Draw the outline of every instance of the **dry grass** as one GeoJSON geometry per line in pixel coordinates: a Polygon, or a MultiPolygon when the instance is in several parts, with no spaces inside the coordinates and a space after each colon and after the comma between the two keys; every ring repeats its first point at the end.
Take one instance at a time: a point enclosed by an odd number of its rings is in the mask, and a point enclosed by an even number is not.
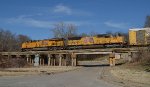
{"type": "Polygon", "coordinates": [[[71,67],[61,66],[63,67],[55,66],[51,67],[47,66],[48,67],[45,66],[43,67],[39,67],[25,68],[13,68],[1,69],[0,72],[0,76],[13,76],[24,75],[28,75],[43,74],[52,74],[60,72],[64,72],[77,69],[80,67],[71,67]]]}
{"type": "Polygon", "coordinates": [[[145,48],[147,49],[139,49],[138,52],[134,58],[133,56],[131,63],[136,63],[146,66],[150,66],[150,54],[149,56],[150,52],[150,47],[145,48]]]}
{"type": "Polygon", "coordinates": [[[115,67],[115,68],[111,70],[111,72],[112,74],[120,79],[128,81],[135,82],[139,83],[146,84],[150,85],[150,73],[148,72],[136,69],[133,69],[129,68],[131,69],[120,67],[115,67]]]}

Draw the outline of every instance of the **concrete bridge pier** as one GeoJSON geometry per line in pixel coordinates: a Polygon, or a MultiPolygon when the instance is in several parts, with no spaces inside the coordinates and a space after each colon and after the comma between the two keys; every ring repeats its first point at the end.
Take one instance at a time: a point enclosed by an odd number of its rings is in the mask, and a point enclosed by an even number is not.
{"type": "Polygon", "coordinates": [[[113,52],[109,54],[109,65],[111,66],[115,66],[115,53],[113,52]]]}
{"type": "Polygon", "coordinates": [[[32,66],[34,63],[34,59],[35,58],[31,57],[31,62],[32,66]]]}
{"type": "Polygon", "coordinates": [[[59,66],[62,66],[62,54],[59,54],[59,66]]]}
{"type": "Polygon", "coordinates": [[[54,53],[52,61],[52,66],[56,66],[56,55],[54,53]]]}
{"type": "Polygon", "coordinates": [[[50,60],[50,66],[53,66],[54,64],[53,65],[54,61],[54,60],[53,56],[50,60]]]}
{"type": "Polygon", "coordinates": [[[32,65],[33,63],[34,65],[34,57],[36,56],[32,55],[26,54],[28,55],[25,55],[27,63],[32,65]]]}
{"type": "Polygon", "coordinates": [[[71,59],[70,54],[64,54],[64,65],[66,66],[70,66],[71,64],[71,59]]]}
{"type": "Polygon", "coordinates": [[[132,58],[132,52],[128,52],[128,61],[130,62],[132,58]]]}
{"type": "Polygon", "coordinates": [[[72,64],[70,65],[75,66],[77,65],[77,61],[76,57],[77,59],[77,55],[73,53],[71,55],[71,60],[72,64]]]}
{"type": "MultiPolygon", "coordinates": [[[[67,66],[68,64],[68,62],[67,62],[69,58],[68,56],[70,56],[70,54],[47,54],[47,58],[48,64],[46,65],[51,66],[57,66],[55,65],[60,66],[67,66]]],[[[76,61],[76,56],[75,53],[72,57],[71,55],[71,63],[73,63],[68,65],[75,66],[76,66],[77,62],[76,63],[77,59],[76,61]]],[[[43,65],[44,61],[41,57],[40,60],[40,65],[43,65]]]]}
{"type": "Polygon", "coordinates": [[[50,64],[51,62],[51,54],[48,54],[48,66],[52,65],[50,64]]]}
{"type": "Polygon", "coordinates": [[[66,55],[63,55],[63,66],[66,66],[67,65],[66,61],[67,63],[66,59],[66,55]]]}
{"type": "Polygon", "coordinates": [[[39,62],[40,67],[42,64],[42,59],[40,57],[39,62]]]}
{"type": "Polygon", "coordinates": [[[55,58],[53,57],[51,62],[51,66],[55,66],[55,58]]]}
{"type": "Polygon", "coordinates": [[[34,65],[34,61],[35,55],[31,55],[31,64],[34,65]]]}
{"type": "Polygon", "coordinates": [[[35,54],[34,57],[34,66],[39,66],[39,62],[40,56],[39,54],[35,54]]]}
{"type": "Polygon", "coordinates": [[[31,55],[26,55],[27,61],[28,64],[32,64],[32,60],[31,55]]]}
{"type": "Polygon", "coordinates": [[[49,61],[47,62],[49,62],[49,66],[55,66],[55,61],[56,55],[52,54],[49,54],[48,59],[49,57],[49,61]]]}
{"type": "Polygon", "coordinates": [[[56,66],[56,58],[53,58],[53,66],[56,66]]]}
{"type": "Polygon", "coordinates": [[[27,63],[29,63],[29,55],[27,53],[26,58],[27,63]]]}
{"type": "Polygon", "coordinates": [[[62,54],[62,62],[61,60],[62,64],[61,66],[66,66],[67,65],[66,61],[67,63],[66,58],[67,60],[66,56],[67,58],[66,54],[62,54]]]}
{"type": "Polygon", "coordinates": [[[45,61],[43,57],[42,59],[42,65],[44,66],[45,65],[45,61]]]}
{"type": "Polygon", "coordinates": [[[31,56],[29,56],[29,64],[31,64],[31,56]]]}
{"type": "Polygon", "coordinates": [[[50,66],[50,62],[51,56],[50,54],[40,54],[40,65],[43,66],[50,66]]]}

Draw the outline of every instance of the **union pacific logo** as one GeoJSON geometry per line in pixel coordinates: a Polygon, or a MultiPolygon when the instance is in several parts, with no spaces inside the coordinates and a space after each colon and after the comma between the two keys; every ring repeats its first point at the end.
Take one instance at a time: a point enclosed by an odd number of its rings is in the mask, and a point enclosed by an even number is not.
{"type": "Polygon", "coordinates": [[[94,43],[94,41],[93,37],[85,37],[84,39],[84,43],[94,43]]]}

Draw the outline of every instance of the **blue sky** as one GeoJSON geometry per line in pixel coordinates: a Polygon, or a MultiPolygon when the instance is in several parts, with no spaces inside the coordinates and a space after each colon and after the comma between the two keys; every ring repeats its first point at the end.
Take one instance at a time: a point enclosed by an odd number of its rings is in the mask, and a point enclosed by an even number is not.
{"type": "Polygon", "coordinates": [[[128,32],[129,27],[130,28],[138,28],[143,27],[145,21],[145,17],[150,14],[150,0],[0,0],[0,28],[1,28],[12,31],[13,33],[20,34],[28,35],[29,36],[33,39],[45,39],[53,37],[51,30],[54,26],[54,24],[61,22],[75,24],[77,27],[77,31],[80,33],[88,33],[93,32],[100,33],[104,33],[108,31],[117,32],[115,31],[128,32]]]}

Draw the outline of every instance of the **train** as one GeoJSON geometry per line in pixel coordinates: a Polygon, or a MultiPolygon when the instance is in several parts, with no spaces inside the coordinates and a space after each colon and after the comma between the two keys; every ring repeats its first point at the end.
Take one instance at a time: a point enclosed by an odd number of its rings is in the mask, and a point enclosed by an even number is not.
{"type": "Polygon", "coordinates": [[[62,38],[55,38],[51,39],[39,40],[29,41],[22,43],[22,49],[23,51],[32,50],[56,50],[71,49],[78,49],[91,48],[95,48],[109,46],[114,45],[112,46],[116,45],[114,46],[120,46],[124,44],[125,44],[124,39],[124,37],[122,36],[115,36],[115,37],[104,35],[100,35],[102,36],[86,37],[72,37],[67,39],[69,40],[66,40],[62,38]]]}
{"type": "Polygon", "coordinates": [[[29,41],[22,43],[22,51],[41,50],[64,50],[64,49],[68,50],[75,49],[79,49],[102,48],[118,47],[122,47],[137,46],[148,46],[150,42],[149,36],[150,38],[150,33],[148,33],[148,30],[150,30],[150,29],[146,29],[145,28],[143,29],[129,29],[129,33],[128,34],[129,36],[128,41],[125,37],[125,36],[102,34],[94,36],[84,37],[71,37],[66,40],[67,39],[61,38],[56,38],[40,40],[29,41]]]}

